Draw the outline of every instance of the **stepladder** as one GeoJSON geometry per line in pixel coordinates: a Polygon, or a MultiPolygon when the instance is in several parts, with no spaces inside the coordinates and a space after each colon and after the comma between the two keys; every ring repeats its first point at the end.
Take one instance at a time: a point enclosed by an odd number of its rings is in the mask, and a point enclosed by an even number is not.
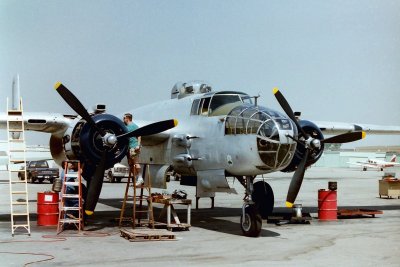
{"type": "Polygon", "coordinates": [[[19,100],[19,107],[12,109],[9,106],[9,101],[7,97],[7,127],[8,149],[8,170],[9,178],[10,200],[11,228],[12,237],[19,229],[24,233],[30,235],[29,201],[28,196],[28,189],[26,175],[26,151],[25,134],[23,114],[22,103],[22,99],[19,100]]]}
{"type": "Polygon", "coordinates": [[[62,185],[60,194],[59,215],[57,231],[57,234],[61,233],[68,225],[69,229],[76,230],[80,231],[84,229],[83,204],[82,193],[82,189],[81,166],[80,162],[76,160],[67,160],[69,161],[64,161],[63,165],[62,185]]]}
{"type": "Polygon", "coordinates": [[[143,179],[143,183],[137,183],[137,175],[136,164],[130,164],[130,168],[128,180],[125,191],[125,193],[119,220],[119,227],[122,227],[124,222],[128,221],[127,220],[132,222],[132,228],[141,227],[148,227],[154,229],[154,219],[152,199],[151,192],[151,179],[148,164],[144,164],[143,169],[142,175],[143,179]],[[132,201],[132,218],[124,217],[128,201],[131,199],[132,201]],[[134,192],[129,192],[132,190],[134,192]]]}

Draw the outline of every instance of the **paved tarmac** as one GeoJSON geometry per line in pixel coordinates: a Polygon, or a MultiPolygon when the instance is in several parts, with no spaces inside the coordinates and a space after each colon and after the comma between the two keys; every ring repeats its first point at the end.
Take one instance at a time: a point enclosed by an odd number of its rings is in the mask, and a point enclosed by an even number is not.
{"type": "MultiPolygon", "coordinates": [[[[309,212],[312,217],[311,224],[290,224],[278,225],[264,221],[261,236],[257,238],[249,238],[242,235],[239,223],[244,189],[237,180],[233,185],[238,190],[239,195],[217,194],[215,201],[215,208],[210,210],[210,199],[200,199],[200,210],[192,209],[192,226],[189,231],[173,232],[177,237],[177,241],[162,241],[130,242],[120,236],[119,229],[114,219],[118,218],[126,183],[113,184],[105,182],[95,214],[81,235],[76,235],[73,230],[64,231],[59,237],[55,237],[56,226],[37,226],[36,215],[36,193],[52,189],[50,184],[30,184],[31,236],[21,234],[11,237],[10,221],[9,190],[6,172],[0,172],[0,266],[23,266],[28,263],[32,266],[269,266],[400,266],[400,199],[380,199],[378,193],[378,181],[384,173],[376,171],[363,172],[357,169],[314,168],[307,170],[301,191],[296,202],[303,204],[303,213],[309,212]],[[322,222],[317,219],[318,203],[318,189],[328,188],[328,181],[338,181],[338,208],[361,208],[382,210],[383,214],[373,218],[340,219],[332,222],[322,222]]],[[[284,207],[287,190],[292,174],[274,173],[263,177],[274,188],[276,212],[292,213],[284,207]]],[[[175,188],[186,189],[189,198],[194,198],[195,188],[180,186],[178,181],[170,181],[168,191],[172,192],[175,188]]],[[[185,207],[175,206],[182,221],[186,214],[185,207]]],[[[160,211],[161,206],[155,203],[155,214],[160,211]]]]}

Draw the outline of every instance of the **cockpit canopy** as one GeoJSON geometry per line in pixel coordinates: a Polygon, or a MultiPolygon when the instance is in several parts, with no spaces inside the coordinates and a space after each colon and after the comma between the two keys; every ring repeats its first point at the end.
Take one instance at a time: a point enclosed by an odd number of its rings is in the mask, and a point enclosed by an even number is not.
{"type": "Polygon", "coordinates": [[[250,106],[252,102],[250,96],[246,94],[240,92],[228,91],[221,91],[221,92],[205,94],[202,98],[194,100],[192,106],[191,115],[216,116],[227,115],[232,109],[245,103],[250,104],[250,106]]]}

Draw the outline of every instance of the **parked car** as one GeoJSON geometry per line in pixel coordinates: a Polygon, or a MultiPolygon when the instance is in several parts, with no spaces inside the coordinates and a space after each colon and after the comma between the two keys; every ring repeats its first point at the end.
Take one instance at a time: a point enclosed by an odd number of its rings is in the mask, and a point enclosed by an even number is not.
{"type": "Polygon", "coordinates": [[[104,176],[112,183],[117,182],[121,182],[122,178],[128,178],[129,176],[129,167],[119,163],[116,163],[113,167],[105,171],[105,172],[104,176]]]}
{"type": "MultiPolygon", "coordinates": [[[[38,161],[31,161],[27,162],[26,171],[27,177],[27,181],[31,183],[34,183],[37,179],[39,183],[43,183],[44,180],[48,180],[51,184],[53,183],[54,179],[59,177],[59,169],[57,168],[50,168],[47,161],[45,160],[42,160],[38,161]]],[[[20,180],[24,180],[25,178],[25,172],[22,170],[18,172],[18,176],[20,180]]]]}

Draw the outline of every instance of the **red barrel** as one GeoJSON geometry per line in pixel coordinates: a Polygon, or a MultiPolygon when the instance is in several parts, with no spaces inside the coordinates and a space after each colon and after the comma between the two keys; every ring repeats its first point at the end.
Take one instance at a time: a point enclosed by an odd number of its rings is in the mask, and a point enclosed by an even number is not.
{"type": "Polygon", "coordinates": [[[38,192],[37,199],[37,224],[42,226],[46,226],[57,225],[58,223],[59,203],[59,194],[57,193],[48,192],[42,193],[38,192]]]}
{"type": "Polygon", "coordinates": [[[318,216],[319,220],[329,221],[332,220],[337,220],[337,192],[332,190],[329,190],[322,189],[318,190],[318,216]]]}

